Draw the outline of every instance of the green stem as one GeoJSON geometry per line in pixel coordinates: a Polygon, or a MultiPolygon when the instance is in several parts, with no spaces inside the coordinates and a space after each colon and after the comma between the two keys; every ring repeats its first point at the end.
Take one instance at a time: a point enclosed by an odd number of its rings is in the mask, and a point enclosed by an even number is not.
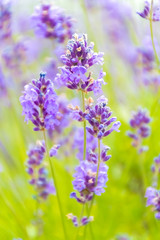
{"type": "Polygon", "coordinates": [[[150,15],[149,22],[150,20],[150,28],[151,36],[152,44],[155,56],[158,67],[160,63],[159,61],[158,54],[157,54],[154,42],[153,31],[152,21],[153,9],[153,0],[151,0],[151,4],[150,15]]]}
{"type": "Polygon", "coordinates": [[[83,215],[85,204],[83,204],[82,208],[79,219],[79,226],[77,228],[76,234],[74,239],[77,240],[78,238],[80,227],[81,219],[83,215]]]}
{"type": "MultiPolygon", "coordinates": [[[[83,160],[87,159],[86,158],[86,121],[85,118],[83,124],[84,122],[84,147],[83,156],[83,160]]],[[[83,112],[85,112],[85,95],[83,89],[82,91],[82,102],[83,112]]]]}
{"type": "MultiPolygon", "coordinates": [[[[89,228],[91,236],[91,240],[92,238],[94,240],[94,236],[92,226],[92,224],[89,224],[89,228]]],[[[88,205],[86,204],[87,215],[89,216],[90,215],[88,205]]],[[[84,231],[85,233],[86,229],[86,227],[84,231]]]]}
{"type": "MultiPolygon", "coordinates": [[[[87,215],[88,219],[89,217],[90,216],[93,205],[94,200],[95,196],[95,194],[93,194],[93,199],[92,197],[91,203],[88,210],[87,215]]],[[[84,231],[83,240],[87,239],[86,238],[87,229],[88,223],[85,227],[84,231]]],[[[92,238],[93,240],[93,235],[92,238]]],[[[90,224],[90,223],[89,222],[89,224],[90,224]]]]}
{"type": "Polygon", "coordinates": [[[44,139],[46,147],[47,156],[49,161],[51,172],[54,184],[56,191],[56,193],[58,204],[61,217],[61,218],[63,229],[65,240],[67,240],[67,235],[64,221],[64,217],[63,219],[64,215],[62,209],[62,205],[60,199],[60,198],[58,190],[57,183],[54,170],[53,164],[50,158],[48,149],[47,144],[45,130],[43,130],[44,139]]]}
{"type": "Polygon", "coordinates": [[[100,150],[101,152],[100,145],[100,139],[98,139],[98,164],[97,169],[96,180],[96,184],[97,186],[98,176],[100,164],[100,150]]]}
{"type": "MultiPolygon", "coordinates": [[[[101,158],[100,151],[101,151],[100,144],[100,142],[101,144],[100,139],[98,139],[98,163],[96,177],[96,184],[97,186],[98,176],[99,170],[101,158]]],[[[87,214],[89,218],[89,216],[90,216],[93,205],[94,200],[95,196],[95,194],[93,194],[93,198],[92,198],[90,206],[87,214]]],[[[84,231],[84,235],[83,240],[85,240],[86,236],[87,228],[87,224],[84,231]]]]}

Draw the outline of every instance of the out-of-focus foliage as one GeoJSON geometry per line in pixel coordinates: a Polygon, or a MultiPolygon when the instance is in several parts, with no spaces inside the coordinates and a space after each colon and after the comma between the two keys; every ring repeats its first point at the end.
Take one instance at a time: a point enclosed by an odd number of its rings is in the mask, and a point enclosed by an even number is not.
{"type": "MultiPolygon", "coordinates": [[[[159,230],[160,222],[156,220],[151,208],[146,208],[146,201],[144,197],[146,188],[152,184],[152,173],[150,169],[154,157],[159,155],[160,149],[160,143],[159,139],[160,133],[160,108],[159,73],[154,56],[150,34],[149,22],[135,13],[143,9],[143,1],[123,1],[115,0],[115,5],[109,4],[113,1],[103,0],[98,1],[94,0],[58,0],[53,2],[56,7],[63,8],[67,14],[73,18],[74,31],[78,33],[86,33],[90,42],[94,42],[96,51],[104,52],[104,64],[103,69],[106,73],[104,79],[107,84],[103,86],[103,91],[114,114],[121,123],[120,132],[107,136],[103,143],[112,149],[108,152],[113,156],[107,163],[109,167],[107,187],[105,193],[95,199],[92,211],[95,220],[91,223],[95,240],[109,240],[122,239],[123,235],[133,240],[160,240],[160,234],[159,230]],[[136,149],[131,144],[131,140],[126,133],[130,128],[129,123],[132,111],[136,111],[139,106],[147,109],[152,119],[150,124],[151,132],[150,136],[143,141],[149,147],[148,151],[138,154],[136,149]]],[[[38,76],[40,71],[46,71],[52,81],[59,71],[58,67],[62,65],[60,57],[64,51],[67,41],[60,43],[55,40],[46,39],[35,35],[32,25],[31,17],[36,6],[41,3],[37,1],[16,1],[12,2],[11,9],[6,18],[5,25],[10,28],[12,36],[2,36],[0,27],[0,166],[0,240],[22,239],[59,240],[64,240],[56,196],[51,195],[41,205],[40,215],[43,222],[43,234],[37,237],[37,227],[34,221],[35,217],[36,202],[33,198],[34,190],[28,183],[29,179],[25,165],[28,147],[31,143],[35,144],[37,139],[43,140],[43,134],[39,132],[34,132],[32,124],[25,125],[19,100],[24,85],[38,76]]],[[[60,136],[61,129],[56,129],[56,133],[51,132],[53,142],[49,139],[49,147],[60,142],[62,145],[57,154],[53,159],[64,214],[66,215],[71,212],[79,216],[82,209],[74,199],[70,199],[70,193],[74,190],[72,185],[74,169],[78,162],[76,155],[78,151],[74,146],[77,128],[83,125],[73,120],[62,106],[62,113],[66,114],[62,124],[66,126],[60,136]]],[[[71,101],[77,103],[81,97],[79,92],[70,90],[66,88],[55,89],[61,100],[66,99],[68,105],[71,101]]],[[[69,220],[64,216],[68,239],[74,239],[77,230],[69,220]]],[[[160,22],[155,22],[153,28],[156,48],[159,55],[160,34],[158,30],[160,26],[160,22]]],[[[80,227],[79,239],[83,239],[84,227],[80,227]]],[[[86,240],[92,240],[88,226],[86,240]]],[[[44,163],[49,168],[47,158],[44,163]]],[[[0,7],[0,19],[2,11],[0,7]]]]}

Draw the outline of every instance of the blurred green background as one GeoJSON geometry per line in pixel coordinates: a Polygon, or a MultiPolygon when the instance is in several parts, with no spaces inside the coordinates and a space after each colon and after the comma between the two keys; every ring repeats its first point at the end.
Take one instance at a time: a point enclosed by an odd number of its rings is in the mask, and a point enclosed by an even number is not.
{"type": "MultiPolygon", "coordinates": [[[[126,64],[116,53],[112,44],[103,29],[100,11],[96,8],[89,10],[86,9],[83,1],[74,0],[60,1],[56,0],[54,4],[65,9],[75,20],[76,24],[76,31],[79,33],[83,32],[88,34],[88,40],[95,42],[95,50],[105,52],[104,70],[106,74],[105,80],[108,84],[103,87],[104,93],[114,114],[121,123],[120,133],[114,133],[103,141],[105,144],[111,147],[110,153],[112,157],[108,163],[109,169],[108,174],[109,180],[107,184],[106,192],[100,197],[96,197],[92,212],[94,219],[92,223],[95,240],[114,240],[118,234],[127,234],[132,240],[160,240],[159,223],[155,218],[151,208],[146,208],[146,199],[144,198],[146,187],[151,185],[152,178],[150,167],[154,157],[158,155],[160,150],[160,130],[159,126],[160,106],[159,102],[160,92],[136,83],[134,79],[132,70],[126,64]],[[149,150],[138,156],[136,149],[131,146],[131,140],[126,135],[126,131],[130,129],[129,122],[132,110],[136,110],[139,105],[148,109],[152,117],[151,128],[151,136],[145,140],[145,144],[149,146],[149,150]]],[[[26,152],[30,143],[34,143],[38,139],[43,139],[41,133],[33,132],[31,124],[27,125],[24,122],[24,118],[21,114],[22,110],[19,101],[21,93],[19,89],[10,87],[8,97],[8,103],[2,99],[0,106],[0,217],[0,240],[8,240],[19,237],[25,240],[36,238],[36,227],[32,224],[34,217],[34,213],[36,206],[36,202],[32,197],[34,190],[28,183],[29,177],[25,170],[26,152]]],[[[58,180],[58,185],[63,205],[63,210],[65,215],[71,212],[78,216],[80,215],[81,207],[74,199],[70,199],[69,195],[73,190],[72,184],[74,168],[78,163],[74,151],[71,156],[53,160],[55,165],[56,176],[58,180]]],[[[44,233],[37,239],[44,240],[63,240],[63,235],[57,203],[56,197],[51,195],[45,203],[40,206],[43,211],[42,217],[44,224],[44,233]]],[[[137,45],[141,43],[141,37],[149,32],[149,23],[136,15],[136,11],[143,7],[143,1],[127,0],[129,1],[120,1],[130,5],[132,10],[133,18],[133,22],[127,21],[131,33],[133,41],[137,45]]],[[[32,76],[27,81],[29,82],[33,77],[37,78],[44,62],[48,55],[52,58],[52,49],[55,47],[47,41],[44,45],[43,52],[37,61],[27,66],[23,66],[24,73],[27,77],[32,76]]],[[[37,1],[29,1],[13,1],[13,21],[16,23],[18,16],[25,14],[29,16],[33,13],[35,6],[41,2],[37,1]]],[[[65,222],[69,240],[75,239],[76,229],[71,222],[65,218],[65,222]]],[[[66,93],[69,99],[76,96],[72,91],[63,89],[66,93]]],[[[154,33],[158,36],[158,30],[160,23],[156,23],[156,28],[154,25],[154,33]]],[[[79,239],[83,239],[83,235],[84,227],[81,227],[79,239]]],[[[87,240],[91,239],[88,227],[87,232],[87,240]]],[[[22,79],[16,79],[18,85],[22,79]]],[[[15,40],[20,37],[15,33],[15,40]]],[[[62,91],[58,89],[58,94],[62,91]]],[[[81,122],[76,125],[81,126],[81,122]]],[[[7,75],[11,74],[8,70],[7,75]]],[[[34,33],[28,33],[32,36],[34,33]]],[[[72,124],[76,124],[75,120],[72,124]]]]}

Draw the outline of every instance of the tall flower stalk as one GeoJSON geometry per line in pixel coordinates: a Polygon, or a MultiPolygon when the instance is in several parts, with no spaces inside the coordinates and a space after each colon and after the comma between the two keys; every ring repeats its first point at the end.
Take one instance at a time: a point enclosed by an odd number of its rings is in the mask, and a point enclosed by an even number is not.
{"type": "Polygon", "coordinates": [[[55,190],[54,186],[47,178],[47,171],[45,167],[43,162],[45,153],[46,153],[46,149],[45,142],[43,141],[37,141],[36,145],[31,147],[27,153],[28,157],[26,164],[27,169],[26,169],[28,174],[30,175],[30,179],[29,183],[34,187],[35,193],[34,198],[36,201],[36,207],[34,224],[37,226],[37,239],[42,233],[42,231],[43,223],[41,219],[39,214],[40,206],[41,203],[47,200],[49,194],[55,194],[55,190]]]}
{"type": "Polygon", "coordinates": [[[147,205],[147,207],[151,205],[152,207],[152,209],[155,213],[155,218],[158,220],[160,220],[160,193],[159,186],[160,168],[160,155],[154,158],[154,162],[151,167],[152,172],[153,176],[152,186],[149,186],[146,190],[145,198],[146,197],[147,199],[146,207],[147,205]]]}
{"type": "Polygon", "coordinates": [[[141,12],[137,12],[141,17],[149,20],[150,24],[150,29],[152,44],[156,60],[158,67],[160,63],[158,55],[156,49],[154,41],[153,30],[152,22],[156,22],[160,21],[160,15],[158,9],[160,7],[154,8],[153,7],[153,0],[151,0],[151,3],[150,3],[147,1],[145,1],[145,3],[144,10],[141,12]]]}
{"type": "MultiPolygon", "coordinates": [[[[110,108],[107,106],[108,100],[103,96],[102,96],[97,100],[97,104],[94,106],[89,107],[88,112],[89,112],[86,116],[86,118],[89,123],[91,127],[87,128],[88,132],[97,138],[98,144],[98,151],[97,164],[97,168],[95,184],[96,191],[94,191],[89,208],[88,213],[88,217],[90,216],[95,196],[96,195],[102,195],[100,194],[104,192],[104,190],[100,188],[99,177],[101,177],[101,173],[100,170],[102,163],[108,161],[111,157],[111,156],[106,154],[109,148],[107,147],[101,150],[101,140],[105,137],[112,133],[114,131],[119,131],[120,123],[121,122],[116,122],[115,123],[116,119],[115,117],[111,117],[112,112],[110,112],[110,108]],[[113,123],[112,128],[111,126],[109,130],[108,128],[111,123],[113,123]]],[[[86,237],[86,232],[87,228],[85,228],[84,235],[84,240],[86,237]]]]}
{"type": "MultiPolygon", "coordinates": [[[[94,94],[98,94],[102,92],[101,86],[105,83],[103,79],[105,73],[101,70],[99,74],[96,79],[94,79],[89,69],[95,65],[103,65],[103,52],[96,53],[93,51],[94,43],[88,44],[87,39],[87,35],[83,34],[79,35],[75,33],[72,37],[68,42],[67,47],[66,54],[61,56],[61,59],[65,66],[60,67],[61,73],[55,78],[55,82],[60,86],[65,86],[73,90],[77,90],[81,91],[82,95],[82,110],[85,114],[85,94],[90,92],[94,92],[94,94]]],[[[87,159],[86,158],[86,120],[82,115],[81,121],[83,121],[84,135],[84,139],[83,160],[87,159]]]]}
{"type": "Polygon", "coordinates": [[[150,20],[149,18],[150,24],[150,30],[152,43],[155,56],[158,67],[160,63],[159,61],[159,58],[157,53],[154,41],[153,30],[152,22],[153,20],[152,21],[153,9],[153,0],[151,0],[150,16],[150,20]]]}
{"type": "Polygon", "coordinates": [[[44,128],[43,133],[44,139],[46,146],[47,157],[49,162],[50,167],[53,180],[55,186],[57,199],[60,213],[63,227],[64,235],[65,239],[67,240],[67,234],[64,221],[64,215],[63,213],[62,206],[59,193],[58,189],[57,182],[54,169],[53,162],[52,160],[51,162],[51,160],[48,149],[46,136],[45,131],[45,130],[44,128]]]}
{"type": "MultiPolygon", "coordinates": [[[[48,151],[46,136],[45,131],[48,130],[54,130],[57,125],[59,125],[59,122],[57,118],[57,114],[59,116],[57,100],[57,96],[54,90],[53,83],[45,77],[45,73],[41,73],[40,76],[39,80],[32,80],[32,82],[25,86],[23,94],[20,98],[20,101],[22,105],[23,109],[23,115],[25,115],[25,121],[30,121],[35,125],[34,130],[35,131],[42,131],[46,147],[46,151],[50,167],[53,180],[55,187],[58,204],[61,217],[61,218],[63,229],[65,239],[67,240],[67,236],[63,217],[63,212],[59,194],[57,186],[57,182],[56,180],[54,167],[49,155],[49,149],[48,151]]],[[[51,149],[51,156],[53,156],[53,149],[51,149]]]]}
{"type": "MultiPolygon", "coordinates": [[[[83,124],[84,138],[83,154],[83,160],[87,159],[86,158],[86,140],[87,142],[86,135],[86,121],[84,118],[83,124]]],[[[83,91],[82,92],[82,100],[83,108],[83,112],[85,112],[85,95],[83,91]]]]}
{"type": "MultiPolygon", "coordinates": [[[[84,208],[84,204],[90,206],[87,210],[87,217],[83,217],[81,220],[81,224],[75,226],[80,226],[85,225],[93,219],[90,215],[95,195],[101,196],[100,195],[105,192],[104,188],[108,179],[107,173],[108,167],[104,162],[108,161],[112,157],[109,155],[107,155],[108,147],[101,148],[101,140],[108,135],[114,131],[119,131],[120,122],[116,122],[116,117],[111,117],[112,113],[107,105],[107,99],[103,96],[98,98],[96,105],[93,104],[93,100],[85,101],[89,103],[86,107],[86,111],[83,116],[87,121],[91,127],[86,127],[88,133],[95,137],[98,143],[98,153],[91,151],[86,160],[80,162],[79,166],[76,167],[76,172],[74,175],[74,179],[73,183],[74,189],[78,191],[79,195],[75,192],[71,192],[71,198],[75,198],[77,201],[83,205],[82,209],[84,208]],[[87,220],[84,222],[84,218],[87,220]],[[113,125],[110,127],[111,123],[113,125]]],[[[75,216],[70,215],[73,223],[75,222],[75,216]]],[[[78,113],[81,115],[81,112],[78,113]]],[[[86,235],[86,228],[85,233],[86,235]]]]}

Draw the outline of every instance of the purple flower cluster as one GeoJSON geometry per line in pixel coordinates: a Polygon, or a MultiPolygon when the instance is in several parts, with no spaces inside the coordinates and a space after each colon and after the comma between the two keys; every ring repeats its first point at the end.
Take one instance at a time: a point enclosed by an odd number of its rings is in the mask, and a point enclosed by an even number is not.
{"type": "Polygon", "coordinates": [[[85,216],[80,219],[80,222],[78,222],[78,219],[76,215],[75,217],[72,213],[68,213],[70,214],[67,214],[67,218],[72,220],[73,223],[75,227],[83,226],[87,224],[92,221],[93,221],[93,217],[92,216],[88,217],[85,216]]]}
{"type": "Polygon", "coordinates": [[[153,174],[153,182],[152,186],[157,187],[158,186],[158,182],[160,174],[160,155],[154,158],[154,162],[151,167],[151,170],[153,174]]]}
{"type": "Polygon", "coordinates": [[[87,110],[88,112],[85,117],[85,118],[89,123],[91,126],[92,127],[87,127],[88,132],[92,135],[101,139],[104,137],[108,136],[111,132],[115,131],[119,132],[119,128],[121,124],[119,121],[115,122],[116,121],[116,117],[111,117],[112,113],[107,105],[108,101],[104,96],[102,96],[98,98],[97,103],[95,106],[89,106],[87,110]],[[113,123],[113,125],[108,129],[111,123],[113,123]]]}
{"type": "Polygon", "coordinates": [[[27,154],[28,155],[28,159],[26,163],[28,175],[29,174],[31,178],[32,179],[28,182],[32,185],[33,185],[36,192],[36,194],[35,198],[39,201],[47,199],[48,195],[51,194],[55,194],[55,189],[52,183],[47,180],[47,172],[43,164],[44,155],[46,151],[44,142],[38,141],[35,147],[30,148],[30,149],[27,154]]]}
{"type": "Polygon", "coordinates": [[[67,106],[68,104],[68,100],[65,95],[66,94],[62,94],[57,97],[58,110],[59,114],[56,117],[59,122],[59,124],[55,125],[54,131],[53,129],[49,129],[48,133],[50,138],[54,141],[54,138],[56,142],[61,139],[61,135],[63,135],[63,131],[69,126],[71,120],[69,115],[70,111],[67,106]]]}
{"type": "Polygon", "coordinates": [[[60,148],[60,147],[59,143],[58,145],[55,145],[51,148],[49,153],[50,157],[56,156],[59,148],[60,148]]]}
{"type": "Polygon", "coordinates": [[[133,139],[132,145],[137,148],[138,148],[139,153],[143,153],[142,152],[147,150],[149,149],[145,146],[142,146],[142,140],[143,138],[147,138],[150,134],[150,127],[147,125],[150,123],[151,119],[148,115],[146,109],[143,109],[139,108],[137,112],[133,112],[132,119],[130,121],[130,126],[133,128],[134,132],[132,132],[128,131],[127,134],[129,137],[133,139]]]}
{"type": "MultiPolygon", "coordinates": [[[[159,71],[157,68],[156,60],[154,54],[152,43],[150,37],[146,37],[143,42],[143,45],[137,48],[136,52],[136,66],[135,70],[136,76],[137,78],[137,74],[139,75],[143,82],[146,86],[152,86],[155,88],[156,92],[157,90],[160,85],[160,80],[159,71]]],[[[155,40],[155,45],[158,53],[159,53],[159,49],[158,44],[155,40]]]]}
{"type": "Polygon", "coordinates": [[[151,168],[151,169],[154,174],[157,170],[159,174],[160,172],[160,154],[159,156],[154,158],[154,163],[151,168]]]}
{"type": "Polygon", "coordinates": [[[53,82],[52,84],[51,80],[46,80],[45,75],[45,73],[41,73],[40,76],[39,80],[32,80],[32,82],[25,86],[23,94],[20,98],[20,101],[23,108],[23,113],[21,114],[25,115],[25,121],[29,121],[30,120],[35,126],[34,131],[38,131],[46,129],[53,129],[56,127],[55,126],[59,125],[59,121],[56,116],[61,116],[61,115],[58,111],[58,106],[56,101],[57,97],[53,87],[53,82]]]}
{"type": "Polygon", "coordinates": [[[108,180],[107,172],[108,168],[108,166],[102,162],[101,162],[99,166],[98,167],[98,163],[96,163],[90,162],[86,160],[87,161],[81,161],[79,166],[77,167],[76,168],[76,172],[74,175],[75,179],[73,182],[74,189],[78,191],[80,193],[80,197],[77,197],[77,194],[74,192],[72,192],[70,196],[71,198],[75,198],[78,202],[83,203],[92,200],[93,194],[93,193],[99,196],[103,193],[105,192],[104,187],[106,187],[106,183],[108,180]],[[97,170],[98,172],[98,178],[97,175],[97,170]]]}
{"type": "Polygon", "coordinates": [[[9,45],[4,49],[2,53],[2,57],[6,67],[7,68],[10,70],[13,69],[16,71],[18,71],[20,68],[21,63],[25,62],[26,61],[27,53],[26,55],[27,47],[23,42],[16,42],[15,44],[9,45]]]}
{"type": "Polygon", "coordinates": [[[64,13],[62,9],[53,6],[48,4],[43,4],[41,5],[36,7],[34,14],[32,16],[32,23],[35,30],[35,32],[38,36],[42,36],[45,38],[53,39],[57,39],[58,42],[63,42],[67,39],[72,37],[73,31],[73,21],[70,16],[68,16],[64,13]]]}
{"type": "Polygon", "coordinates": [[[152,205],[153,207],[153,211],[157,212],[156,213],[155,216],[159,221],[160,219],[160,191],[155,189],[156,188],[148,187],[146,191],[145,197],[147,198],[147,202],[146,206],[148,206],[152,205]]]}
{"type": "Polygon", "coordinates": [[[70,111],[67,106],[68,105],[68,101],[65,95],[64,94],[60,95],[59,95],[57,99],[58,108],[58,112],[61,113],[57,116],[57,120],[61,123],[55,127],[55,131],[60,134],[61,132],[62,134],[63,129],[67,127],[69,124],[70,119],[69,116],[70,111]]]}
{"type": "Polygon", "coordinates": [[[151,4],[147,1],[145,1],[144,10],[141,12],[137,12],[137,14],[138,14],[143,18],[150,20],[150,17],[152,17],[152,21],[157,22],[155,21],[160,21],[160,6],[155,6],[153,7],[153,11],[152,16],[150,16],[151,14],[151,4]]]}
{"type": "Polygon", "coordinates": [[[1,0],[0,3],[0,41],[5,39],[10,38],[12,33],[11,32],[11,1],[9,0],[5,1],[7,0],[1,0]]]}
{"type": "MultiPolygon", "coordinates": [[[[83,160],[83,149],[84,145],[83,147],[84,136],[84,132],[83,128],[79,128],[76,132],[74,137],[73,148],[74,149],[78,149],[77,157],[80,161],[83,160]]],[[[87,148],[88,150],[86,154],[86,156],[87,160],[89,156],[91,151],[95,152],[95,151],[97,147],[97,142],[95,138],[91,135],[88,132],[87,134],[86,140],[87,148]]]]}
{"type": "Polygon", "coordinates": [[[61,59],[64,64],[64,66],[60,68],[61,70],[61,74],[57,74],[57,76],[54,80],[61,86],[66,86],[71,89],[76,89],[81,90],[85,92],[89,92],[93,91],[96,94],[101,93],[101,85],[105,83],[103,79],[105,75],[105,73],[101,70],[97,79],[93,79],[91,72],[88,72],[89,68],[96,64],[101,65],[103,64],[103,56],[104,54],[100,52],[96,54],[93,50],[94,44],[92,43],[91,42],[88,46],[87,40],[87,36],[84,34],[80,35],[74,34],[71,40],[68,41],[66,55],[62,55],[61,59]]]}

